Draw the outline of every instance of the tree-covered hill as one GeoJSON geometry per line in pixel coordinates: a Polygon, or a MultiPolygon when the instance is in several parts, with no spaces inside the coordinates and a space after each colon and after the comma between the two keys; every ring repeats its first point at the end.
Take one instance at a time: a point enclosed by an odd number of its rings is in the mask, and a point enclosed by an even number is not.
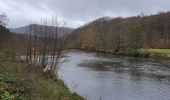
{"type": "Polygon", "coordinates": [[[127,51],[130,45],[130,42],[136,42],[136,44],[139,44],[146,48],[170,48],[170,12],[162,12],[157,14],[148,16],[140,15],[141,16],[136,16],[125,18],[120,17],[116,18],[104,17],[96,20],[87,24],[76,29],[68,36],[67,41],[67,46],[70,48],[80,48],[94,50],[110,50],[115,52],[120,51],[127,51]],[[134,36],[138,34],[137,33],[131,34],[132,33],[136,30],[135,27],[137,28],[138,33],[141,33],[135,38],[137,39],[130,40],[128,40],[136,37],[134,36]],[[139,41],[144,41],[142,42],[139,41]]]}

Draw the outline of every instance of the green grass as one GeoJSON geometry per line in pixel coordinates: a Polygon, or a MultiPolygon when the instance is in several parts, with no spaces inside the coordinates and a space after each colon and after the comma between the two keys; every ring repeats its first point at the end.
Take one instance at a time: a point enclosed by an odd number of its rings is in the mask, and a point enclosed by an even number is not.
{"type": "Polygon", "coordinates": [[[79,96],[75,93],[70,92],[63,82],[64,81],[54,78],[47,78],[47,75],[43,73],[43,72],[42,68],[38,67],[34,67],[27,64],[16,62],[5,62],[0,61],[0,100],[7,100],[7,98],[11,98],[9,100],[52,100],[83,100],[83,98],[79,96]]]}
{"type": "Polygon", "coordinates": [[[161,57],[170,58],[170,49],[140,49],[140,51],[139,49],[140,53],[145,54],[149,54],[150,57],[161,57]]]}

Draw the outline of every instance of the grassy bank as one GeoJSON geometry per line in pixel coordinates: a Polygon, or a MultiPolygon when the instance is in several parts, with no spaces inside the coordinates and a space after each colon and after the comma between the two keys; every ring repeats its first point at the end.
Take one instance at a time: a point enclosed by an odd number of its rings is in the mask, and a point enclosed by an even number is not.
{"type": "Polygon", "coordinates": [[[149,57],[158,58],[170,58],[170,49],[141,49],[140,48],[139,53],[145,55],[147,54],[149,57]]]}
{"type": "Polygon", "coordinates": [[[3,100],[82,100],[83,98],[79,96],[75,93],[70,92],[68,88],[64,85],[63,81],[60,80],[55,78],[47,78],[48,74],[44,74],[42,68],[30,66],[30,65],[19,62],[5,62],[0,61],[0,100],[2,99],[3,100]]]}
{"type": "Polygon", "coordinates": [[[151,49],[139,49],[137,54],[136,55],[130,54],[129,55],[128,51],[114,52],[112,51],[114,50],[101,50],[103,49],[98,50],[94,50],[80,49],[81,50],[88,51],[89,52],[93,52],[106,53],[115,55],[119,55],[132,56],[140,57],[155,58],[170,58],[170,49],[153,49],[149,48],[151,49]]]}

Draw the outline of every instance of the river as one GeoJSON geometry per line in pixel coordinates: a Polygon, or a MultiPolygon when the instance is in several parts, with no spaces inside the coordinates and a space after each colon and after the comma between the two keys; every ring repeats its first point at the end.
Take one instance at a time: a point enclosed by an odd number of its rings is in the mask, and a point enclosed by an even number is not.
{"type": "Polygon", "coordinates": [[[70,89],[71,91],[76,92],[88,100],[170,100],[170,67],[161,64],[164,60],[153,59],[141,58],[130,57],[124,56],[115,56],[91,52],[79,51],[74,51],[67,54],[68,56],[68,61],[62,65],[61,70],[60,68],[59,74],[61,78],[70,89]]]}

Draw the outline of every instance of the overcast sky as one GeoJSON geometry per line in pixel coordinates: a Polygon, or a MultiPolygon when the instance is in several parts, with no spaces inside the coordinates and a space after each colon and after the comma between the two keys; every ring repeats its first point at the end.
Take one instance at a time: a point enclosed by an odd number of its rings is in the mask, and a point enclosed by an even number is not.
{"type": "Polygon", "coordinates": [[[88,22],[96,19],[97,18],[105,16],[116,17],[120,16],[125,17],[129,16],[138,15],[141,13],[143,13],[146,15],[154,14],[161,11],[170,11],[170,0],[0,0],[0,12],[5,12],[8,16],[10,20],[8,26],[14,28],[22,26],[27,25],[32,21],[38,21],[38,19],[45,19],[50,18],[53,16],[57,16],[60,21],[62,22],[64,21],[68,27],[70,27],[75,28],[88,22]]]}

